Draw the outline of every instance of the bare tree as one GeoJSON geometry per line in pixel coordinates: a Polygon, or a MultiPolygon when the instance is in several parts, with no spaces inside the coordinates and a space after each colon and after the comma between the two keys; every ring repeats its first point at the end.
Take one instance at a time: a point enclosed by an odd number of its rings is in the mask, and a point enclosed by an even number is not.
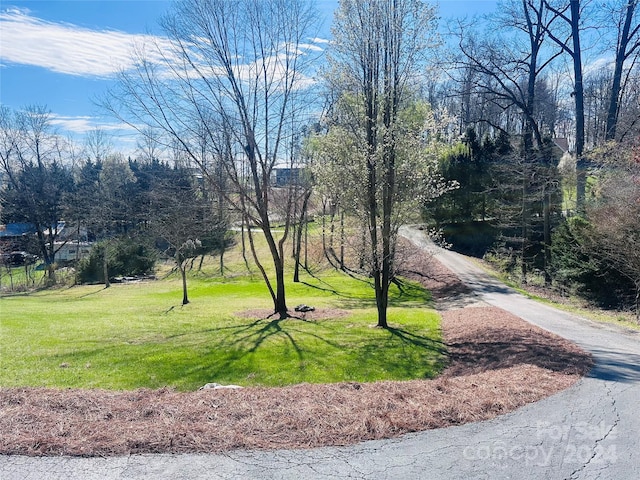
{"type": "Polygon", "coordinates": [[[48,269],[48,283],[55,283],[55,266],[56,242],[59,238],[66,194],[71,190],[73,180],[70,172],[63,164],[65,149],[62,139],[52,131],[50,113],[44,106],[31,106],[21,111],[14,112],[5,107],[0,107],[0,168],[4,177],[4,184],[2,190],[2,216],[9,221],[30,223],[35,229],[39,253],[48,269]]]}
{"type": "Polygon", "coordinates": [[[160,133],[152,128],[148,127],[149,128],[143,128],[140,136],[137,141],[137,147],[138,157],[147,162],[158,161],[162,155],[163,151],[162,139],[160,137],[160,133]]]}
{"type": "Polygon", "coordinates": [[[227,228],[224,217],[218,217],[215,209],[194,178],[189,175],[187,170],[178,168],[171,171],[167,177],[155,180],[153,188],[150,194],[153,198],[153,216],[150,221],[150,229],[163,246],[165,253],[172,257],[181,276],[183,291],[182,305],[189,303],[187,284],[187,272],[196,257],[207,253],[217,246],[224,251],[227,228]]]}
{"type": "MultiPolygon", "coordinates": [[[[275,273],[274,278],[270,277],[257,255],[253,255],[273,300],[274,312],[282,318],[287,316],[284,269],[285,265],[284,245],[289,234],[289,217],[280,219],[285,225],[284,233],[278,237],[273,228],[271,176],[278,164],[287,158],[288,146],[293,140],[296,125],[303,121],[308,105],[303,100],[311,81],[307,74],[313,59],[308,42],[318,18],[306,0],[182,0],[175,4],[173,10],[162,22],[170,44],[149,46],[139,50],[136,70],[120,75],[119,89],[112,92],[105,104],[108,109],[132,125],[142,125],[160,130],[173,143],[179,145],[185,156],[198,166],[213,185],[218,185],[216,174],[209,168],[212,161],[221,162],[230,188],[221,193],[237,208],[242,218],[259,227],[267,243],[275,273]],[[152,58],[159,59],[159,64],[150,62],[152,58]]],[[[254,246],[253,233],[248,229],[250,244],[254,246]]]]}
{"type": "Polygon", "coordinates": [[[585,142],[588,148],[592,148],[601,144],[604,140],[606,134],[607,114],[608,105],[611,93],[611,72],[608,67],[604,67],[591,72],[585,76],[584,89],[585,125],[585,142]]]}
{"type": "Polygon", "coordinates": [[[628,61],[632,58],[634,63],[640,53],[640,23],[637,16],[638,12],[638,0],[631,0],[623,2],[618,1],[605,3],[602,8],[607,24],[612,17],[615,23],[616,31],[616,39],[614,69],[608,105],[605,140],[615,140],[620,108],[621,96],[623,89],[623,75],[628,61]]]}
{"type": "MultiPolygon", "coordinates": [[[[497,27],[496,33],[480,40],[473,32],[462,30],[458,32],[460,55],[457,62],[459,68],[477,73],[472,77],[475,90],[507,113],[515,108],[521,119],[519,130],[508,132],[520,134],[522,139],[522,159],[518,162],[519,188],[519,216],[521,228],[521,268],[523,282],[527,279],[529,249],[531,242],[531,228],[534,202],[542,202],[546,282],[552,281],[547,271],[550,257],[552,192],[557,181],[553,174],[553,158],[549,158],[549,149],[545,147],[544,135],[553,131],[552,118],[540,108],[543,104],[541,97],[547,91],[544,72],[561,54],[560,47],[550,48],[545,39],[549,30],[560,14],[549,8],[544,0],[515,0],[506,4],[492,25],[497,27]],[[546,172],[545,178],[541,180],[538,176],[542,172],[546,172]]],[[[492,122],[494,128],[505,130],[504,125],[496,124],[492,118],[482,118],[477,120],[492,122]]]]}
{"type": "Polygon", "coordinates": [[[544,0],[544,6],[555,14],[557,19],[563,22],[569,30],[568,39],[563,36],[564,31],[561,27],[557,32],[555,26],[546,25],[544,32],[572,59],[574,88],[572,93],[575,103],[575,142],[576,164],[576,199],[578,212],[583,211],[584,207],[586,188],[586,161],[584,157],[585,139],[584,85],[583,78],[583,67],[581,39],[581,33],[582,29],[580,0],[569,0],[568,4],[564,1],[557,5],[552,5],[550,1],[544,0]]]}
{"type": "Polygon", "coordinates": [[[640,232],[637,221],[640,217],[640,157],[638,148],[629,145],[613,144],[596,153],[602,160],[603,169],[599,173],[594,198],[587,206],[586,213],[590,226],[584,233],[586,241],[584,246],[588,251],[601,259],[632,282],[635,287],[635,307],[637,319],[640,323],[640,232]]]}
{"type": "Polygon", "coordinates": [[[625,80],[624,95],[621,96],[616,131],[616,136],[619,141],[625,142],[637,135],[640,130],[640,70],[636,64],[631,69],[625,80]]]}
{"type": "MultiPolygon", "coordinates": [[[[467,78],[471,78],[475,92],[484,96],[503,111],[515,107],[522,117],[524,126],[520,132],[507,129],[498,124],[492,125],[499,130],[506,130],[510,133],[521,133],[526,150],[542,144],[544,132],[539,121],[540,117],[535,107],[541,104],[536,97],[545,81],[543,73],[560,54],[559,49],[550,49],[545,41],[546,32],[557,18],[556,14],[549,10],[542,0],[515,0],[505,4],[499,16],[492,20],[493,33],[482,36],[477,31],[465,29],[465,25],[461,25],[458,35],[459,39],[458,47],[460,54],[456,61],[456,66],[461,70],[475,72],[473,76],[467,73],[467,78]]],[[[491,122],[491,118],[480,117],[474,120],[491,122]]]]}
{"type": "Polygon", "coordinates": [[[94,162],[100,162],[104,160],[113,153],[113,145],[112,140],[105,130],[98,128],[94,128],[87,133],[85,137],[84,147],[85,149],[87,158],[94,162]]]}

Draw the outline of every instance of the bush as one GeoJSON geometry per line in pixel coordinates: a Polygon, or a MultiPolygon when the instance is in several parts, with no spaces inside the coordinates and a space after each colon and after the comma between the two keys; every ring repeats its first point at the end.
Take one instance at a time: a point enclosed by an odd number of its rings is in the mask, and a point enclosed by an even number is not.
{"type": "Polygon", "coordinates": [[[454,251],[479,258],[481,258],[488,252],[495,242],[498,234],[497,229],[487,222],[477,221],[464,222],[447,224],[442,225],[442,229],[443,235],[447,243],[451,244],[454,251]]]}
{"type": "Polygon", "coordinates": [[[157,258],[157,253],[152,247],[141,241],[128,238],[98,242],[94,245],[88,257],[81,260],[78,266],[78,282],[83,283],[101,283],[105,281],[103,273],[103,265],[104,249],[107,248],[107,257],[109,277],[145,275],[153,271],[157,258]]]}
{"type": "Polygon", "coordinates": [[[622,308],[628,305],[633,295],[634,287],[630,280],[623,276],[606,262],[598,258],[590,251],[585,234],[590,227],[589,221],[580,217],[572,217],[558,227],[554,233],[552,244],[552,271],[555,282],[565,291],[578,295],[599,305],[606,308],[622,308]]]}

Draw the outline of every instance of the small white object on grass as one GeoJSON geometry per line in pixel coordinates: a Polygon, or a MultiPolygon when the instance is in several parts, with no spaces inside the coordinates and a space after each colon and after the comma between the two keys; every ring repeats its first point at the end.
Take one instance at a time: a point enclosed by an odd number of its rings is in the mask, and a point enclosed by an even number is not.
{"type": "Polygon", "coordinates": [[[199,388],[199,390],[214,389],[239,389],[243,388],[242,386],[234,385],[223,385],[216,383],[208,383],[203,386],[199,388]]]}

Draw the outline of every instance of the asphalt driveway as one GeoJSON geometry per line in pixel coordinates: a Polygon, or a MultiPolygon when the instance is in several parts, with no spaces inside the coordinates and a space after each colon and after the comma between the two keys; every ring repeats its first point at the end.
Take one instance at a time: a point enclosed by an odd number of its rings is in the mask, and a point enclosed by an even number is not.
{"type": "MultiPolygon", "coordinates": [[[[298,451],[252,452],[233,452],[222,455],[139,455],[123,457],[92,458],[0,456],[0,480],[33,479],[262,479],[544,479],[571,479],[634,480],[640,477],[640,333],[592,322],[527,299],[488,276],[483,270],[453,252],[436,250],[437,258],[461,277],[474,291],[475,299],[507,310],[534,324],[575,342],[593,354],[596,364],[590,374],[568,390],[489,421],[407,435],[398,439],[366,442],[358,445],[298,451]]],[[[404,229],[402,233],[418,245],[428,249],[434,249],[419,230],[404,229]]]]}

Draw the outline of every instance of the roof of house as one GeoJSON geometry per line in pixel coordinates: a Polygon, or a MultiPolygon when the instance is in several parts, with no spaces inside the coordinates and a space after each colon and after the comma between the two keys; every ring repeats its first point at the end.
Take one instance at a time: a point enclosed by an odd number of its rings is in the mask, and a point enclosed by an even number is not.
{"type": "Polygon", "coordinates": [[[14,237],[26,235],[30,234],[35,233],[35,229],[33,225],[29,223],[12,223],[5,225],[0,225],[0,237],[14,237]]]}
{"type": "MultiPolygon", "coordinates": [[[[5,225],[0,225],[0,238],[5,237],[17,237],[26,235],[30,235],[36,233],[36,229],[34,225],[30,223],[9,223],[5,225]]],[[[64,229],[65,225],[65,221],[60,221],[57,225],[57,231],[60,232],[64,229]]]]}
{"type": "Polygon", "coordinates": [[[563,153],[565,153],[569,151],[569,142],[567,138],[563,138],[559,137],[560,138],[554,138],[553,141],[557,147],[561,149],[563,153]]]}

